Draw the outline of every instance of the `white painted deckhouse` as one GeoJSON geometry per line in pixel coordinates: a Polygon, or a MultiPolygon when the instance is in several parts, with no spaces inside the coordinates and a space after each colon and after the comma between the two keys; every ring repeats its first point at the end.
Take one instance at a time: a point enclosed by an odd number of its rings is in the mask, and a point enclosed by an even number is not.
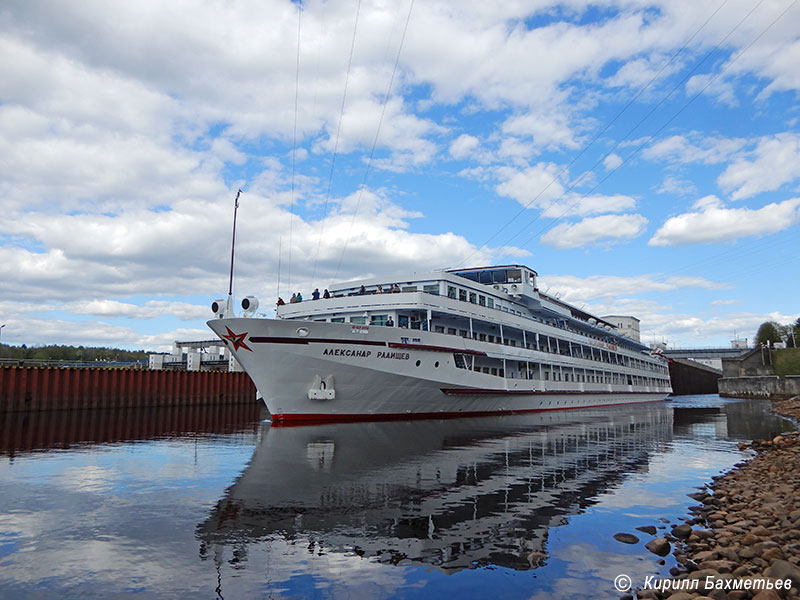
{"type": "Polygon", "coordinates": [[[330,298],[279,305],[275,319],[256,316],[258,301],[251,297],[243,299],[244,316],[234,317],[230,302],[218,301],[212,305],[216,317],[207,323],[226,343],[252,379],[275,421],[399,418],[549,410],[664,400],[671,392],[667,361],[637,341],[620,335],[612,324],[538,290],[536,272],[520,264],[377,278],[347,282],[330,287],[330,298]]]}

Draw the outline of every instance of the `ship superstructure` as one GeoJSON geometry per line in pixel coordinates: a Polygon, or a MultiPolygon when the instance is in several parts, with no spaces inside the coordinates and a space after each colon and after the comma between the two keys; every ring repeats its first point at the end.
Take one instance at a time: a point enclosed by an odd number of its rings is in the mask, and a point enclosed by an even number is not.
{"type": "Polygon", "coordinates": [[[278,306],[276,319],[255,317],[255,299],[245,298],[245,316],[236,319],[222,302],[215,303],[216,318],[207,323],[226,342],[252,378],[274,419],[334,419],[512,412],[593,406],[665,399],[671,392],[667,362],[642,344],[618,333],[613,324],[538,290],[536,271],[520,264],[366,279],[330,286],[328,297],[278,306]]]}

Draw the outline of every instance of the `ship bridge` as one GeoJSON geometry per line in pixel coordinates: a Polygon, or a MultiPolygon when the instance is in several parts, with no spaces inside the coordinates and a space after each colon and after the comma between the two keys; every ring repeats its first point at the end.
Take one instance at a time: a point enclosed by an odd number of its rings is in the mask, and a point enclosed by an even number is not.
{"type": "Polygon", "coordinates": [[[489,285],[512,296],[523,296],[531,298],[538,298],[537,274],[534,270],[522,265],[504,265],[506,266],[487,267],[451,270],[447,272],[484,285],[489,285]]]}

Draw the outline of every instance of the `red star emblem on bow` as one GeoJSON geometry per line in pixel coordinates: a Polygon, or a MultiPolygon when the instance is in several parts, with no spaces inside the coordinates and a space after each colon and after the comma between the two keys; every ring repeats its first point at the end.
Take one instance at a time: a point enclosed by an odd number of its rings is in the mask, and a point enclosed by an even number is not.
{"type": "Polygon", "coordinates": [[[236,350],[243,348],[249,351],[253,350],[244,342],[248,334],[246,332],[239,334],[234,333],[229,327],[226,327],[227,335],[221,336],[233,344],[233,349],[236,350]]]}

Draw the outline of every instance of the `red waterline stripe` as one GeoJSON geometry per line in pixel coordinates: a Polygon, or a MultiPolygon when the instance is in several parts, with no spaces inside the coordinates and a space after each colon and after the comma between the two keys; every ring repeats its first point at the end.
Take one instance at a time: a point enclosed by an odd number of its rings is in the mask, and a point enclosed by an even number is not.
{"type": "Polygon", "coordinates": [[[484,356],[488,356],[486,352],[439,346],[419,344],[398,343],[394,342],[388,342],[388,346],[392,348],[414,349],[439,352],[454,353],[484,356]]]}
{"type": "Polygon", "coordinates": [[[281,414],[271,415],[272,427],[284,427],[333,423],[354,422],[366,422],[433,419],[450,419],[466,417],[476,417],[567,410],[578,410],[583,409],[667,401],[666,399],[661,398],[649,400],[643,400],[635,402],[606,403],[589,405],[511,410],[456,412],[396,413],[382,414],[326,414],[322,413],[310,414],[281,414]]]}

